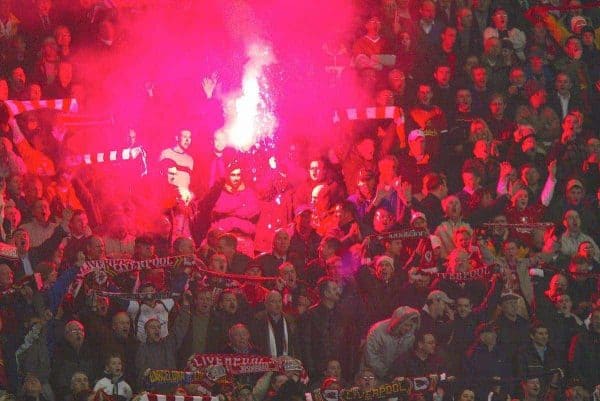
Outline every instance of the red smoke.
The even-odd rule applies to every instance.
[[[117,124],[110,132],[105,131],[93,138],[86,138],[84,150],[92,152],[127,146],[128,129],[134,128],[141,144],[149,151],[150,168],[156,167],[155,160],[160,149],[173,145],[175,133],[187,127],[194,132],[191,153],[195,157],[196,193],[202,193],[206,184],[204,160],[211,152],[214,131],[224,124],[222,110],[218,102],[208,102],[203,94],[202,79],[217,72],[222,92],[226,93],[240,88],[248,45],[260,41],[270,45],[277,62],[268,68],[265,74],[278,123],[275,139],[275,153],[280,165],[289,165],[289,171],[302,171],[308,159],[336,143],[336,134],[331,123],[333,110],[340,105],[352,105],[352,96],[355,91],[350,85],[331,87],[331,78],[323,69],[331,61],[323,49],[323,43],[340,40],[350,47],[348,40],[356,35],[355,14],[349,0],[254,1],[232,0],[215,2],[201,0],[176,2],[179,7],[150,5],[143,12],[121,17],[117,25],[117,36],[122,35],[125,39],[118,53],[104,59],[90,53],[86,61],[88,68],[83,75],[93,75],[94,89],[88,102],[98,114],[114,114]],[[151,86],[154,96],[150,98],[147,91]]]

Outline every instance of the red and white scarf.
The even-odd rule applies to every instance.
[[[217,396],[195,396],[187,395],[183,396],[179,395],[165,395],[157,394],[145,393],[140,396],[140,401],[218,401],[221,399]]]
[[[14,116],[25,112],[43,109],[51,109],[66,112],[78,112],[78,105],[76,99],[72,98],[68,98],[66,99],[54,99],[34,101],[6,100],[4,103],[9,111],[10,114]]]
[[[338,113],[338,111],[334,111],[333,122],[335,124],[345,120],[349,121],[362,120],[392,119],[396,125],[396,133],[399,139],[401,148],[406,148],[406,136],[404,126],[405,119],[402,107],[388,106],[386,107],[347,108]]]
[[[197,370],[216,365],[222,365],[229,375],[239,375],[261,373],[272,371],[285,373],[287,371],[300,371],[300,378],[306,378],[306,372],[297,359],[286,359],[262,356],[239,354],[194,354],[188,361],[188,370]]]

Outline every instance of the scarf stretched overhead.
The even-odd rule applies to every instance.
[[[178,293],[165,292],[151,293],[130,293],[118,292],[98,291],[94,291],[98,296],[110,298],[114,298],[126,300],[131,301],[146,301],[170,299],[179,297],[182,294]]]
[[[151,259],[138,261],[134,260],[120,259],[93,260],[85,262],[80,271],[79,276],[83,277],[93,272],[103,272],[110,276],[115,276],[120,274],[152,269],[159,269],[174,268],[182,266],[193,266],[195,262],[194,256],[173,256],[171,257],[162,257]]]
[[[419,230],[420,229],[414,229],[406,229],[399,231],[389,232],[378,234],[374,234],[371,236],[380,241],[386,240],[389,241],[399,239],[410,239],[429,238],[429,232],[423,229]]]
[[[222,365],[229,375],[239,375],[259,373],[263,373],[271,371],[284,373],[291,371],[296,371],[301,372],[301,378],[306,377],[306,373],[300,362],[295,359],[286,359],[261,356],[238,354],[194,354],[188,361],[188,369],[193,370],[202,369],[214,365]]]
[[[333,123],[338,123],[344,120],[354,121],[357,120],[388,119],[392,119],[396,125],[396,130],[400,143],[401,148],[406,148],[406,137],[404,127],[405,118],[402,108],[393,106],[389,106],[387,107],[369,107],[358,109],[360,108],[351,108],[341,111],[341,113],[335,112],[333,118]]]
[[[224,273],[213,271],[207,269],[199,268],[198,271],[208,276],[221,278],[243,282],[260,282],[275,281],[279,278],[275,277],[267,277],[251,276],[238,274]]]
[[[52,109],[65,112],[78,112],[78,105],[76,99],[72,98],[68,98],[66,99],[56,99],[33,101],[7,100],[3,102],[7,108],[10,114],[14,116],[25,112],[43,109]]]
[[[429,272],[423,271],[423,273],[442,279],[452,281],[458,281],[456,282],[465,281],[471,281],[480,280],[485,278],[492,272],[489,266],[485,267],[466,272],[448,273]]]
[[[82,164],[90,165],[95,164],[109,163],[133,160],[137,159],[139,157],[142,163],[142,169],[141,176],[146,176],[148,171],[147,158],[147,154],[143,147],[138,146],[131,148],[126,148],[118,150],[112,150],[104,152],[100,152],[87,154],[71,156],[67,157],[66,162],[70,167],[76,167]]]

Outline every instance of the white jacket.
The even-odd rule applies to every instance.
[[[104,377],[98,381],[94,387],[93,391],[103,390],[106,394],[111,396],[115,396],[116,399],[121,400],[129,401],[133,396],[131,388],[129,384],[122,379],[122,377],[113,383],[112,379],[108,377]]]

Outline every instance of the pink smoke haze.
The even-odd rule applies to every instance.
[[[82,75],[93,83],[83,107],[100,114],[113,115],[116,123],[113,127],[90,133],[74,148],[74,152],[91,152],[122,148],[128,145],[129,129],[136,131],[136,141],[148,151],[151,174],[160,150],[174,144],[176,132],[189,128],[193,134],[191,153],[195,160],[195,173],[191,187],[199,196],[206,190],[208,161],[212,153],[215,132],[220,129],[227,134],[225,140],[239,149],[248,149],[259,137],[273,137],[269,150],[293,181],[305,179],[308,160],[340,142],[340,133],[332,124],[333,110],[340,107],[354,106],[356,89],[349,83],[332,87],[332,75],[325,72],[325,66],[331,65],[331,55],[324,50],[324,43],[333,49],[338,42],[344,42],[349,52],[351,44],[348,39],[356,36],[356,20],[350,0],[254,1],[174,1],[178,7],[156,6],[154,2],[131,17],[124,15],[116,25],[116,36],[124,38],[117,55],[110,55],[110,63],[100,55],[88,53],[82,65],[88,65]],[[207,100],[202,87],[203,78],[218,75],[218,84],[212,100]],[[123,165],[115,176],[124,172],[133,177],[134,172],[126,172]],[[109,180],[112,187],[127,180]],[[253,52],[267,57],[250,57]],[[255,164],[254,169],[264,168]],[[140,168],[132,163],[132,169]]]

